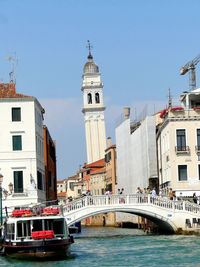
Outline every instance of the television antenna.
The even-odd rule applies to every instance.
[[[9,82],[12,83],[16,83],[16,66],[18,62],[18,60],[16,56],[16,54],[15,52],[13,56],[8,56],[7,59],[10,63],[11,69],[11,71],[9,73]]]

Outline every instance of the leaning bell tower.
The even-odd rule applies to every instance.
[[[86,64],[84,65],[82,79],[82,87],[81,89],[83,93],[83,107],[82,111],[84,115],[85,127],[86,142],[87,156],[87,164],[98,160],[104,158],[106,146],[106,134],[105,127],[104,112],[105,108],[103,100],[103,84],[101,81],[101,77],[98,66],[94,63],[92,54],[91,53],[91,46],[88,40],[88,45],[89,53]]]

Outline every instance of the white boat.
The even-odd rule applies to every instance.
[[[44,259],[57,258],[57,259],[66,257],[68,254],[70,245],[74,242],[73,237],[69,235],[68,228],[64,217],[59,207],[54,205],[53,207],[17,209],[13,211],[11,215],[6,219],[4,226],[4,231],[2,243],[3,253],[7,256],[15,258],[28,259]]]

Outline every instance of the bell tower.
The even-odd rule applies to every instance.
[[[82,79],[82,87],[81,89],[83,93],[83,107],[82,111],[84,115],[85,127],[86,142],[87,156],[87,164],[98,160],[104,158],[106,146],[106,136],[105,127],[104,112],[105,108],[103,100],[103,84],[101,81],[101,77],[98,66],[94,63],[92,54],[91,53],[91,46],[88,40],[88,45],[89,53],[86,64],[84,65]]]

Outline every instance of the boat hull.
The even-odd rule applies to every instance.
[[[14,258],[30,260],[35,259],[59,259],[64,258],[68,256],[70,251],[69,250],[70,246],[73,242],[73,238],[67,238],[69,239],[53,240],[40,240],[16,242],[7,242],[5,241],[3,246],[4,248],[4,254],[7,256]]]

